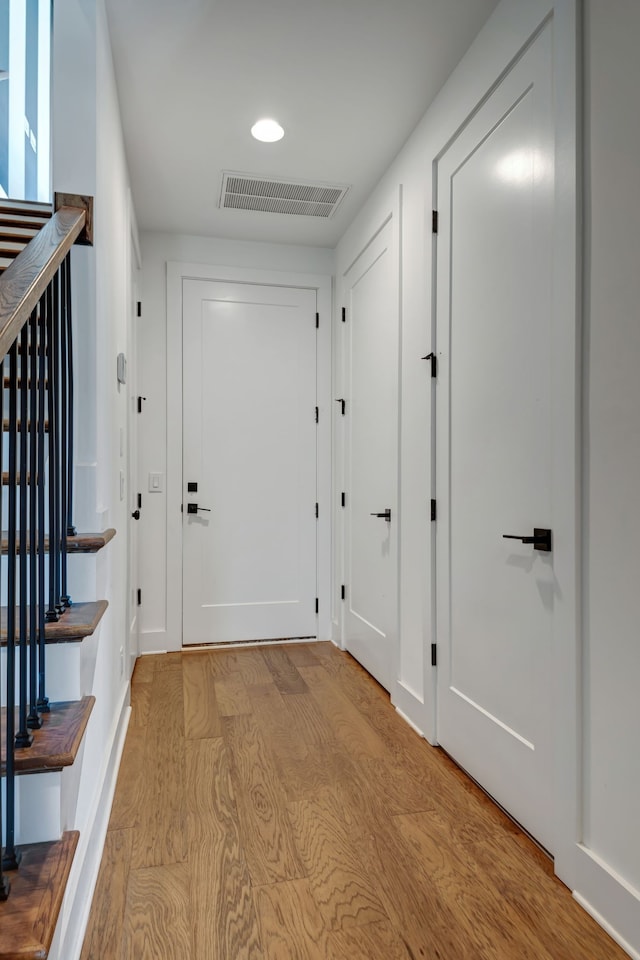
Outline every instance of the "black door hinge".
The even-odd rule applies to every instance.
[[[341,495],[341,505],[343,508],[346,507],[346,492],[342,492]]]
[[[346,307],[342,307],[342,322],[345,323],[346,321]]]
[[[335,402],[341,404],[341,412],[342,416],[344,416],[346,412],[346,400],[342,398],[338,398]]]
[[[316,316],[316,329],[320,328],[319,327],[320,317],[319,319],[319,314],[317,311]]]
[[[142,413],[142,402],[147,400],[146,399],[148,398],[142,396],[138,396],[137,399],[137,411],[139,414]]]
[[[431,377],[436,379],[437,375],[437,357],[435,352],[431,352],[425,356],[420,359],[425,360],[431,360]]]
[[[319,505],[316,501],[315,508],[315,516],[317,520],[319,517]]]
[[[437,664],[437,645],[433,642],[431,645],[431,665],[435,667]]]
[[[341,586],[341,600],[345,600],[346,596],[346,587],[343,583]]]
[[[137,317],[141,317],[142,313],[142,306],[141,301],[137,301]]]
[[[437,518],[436,499],[431,499],[430,503],[430,507],[431,513],[430,512],[431,521],[435,521]]]
[[[138,588],[137,591],[137,605],[140,606],[142,602],[142,593],[140,588]]]
[[[319,408],[317,405],[315,408],[315,423],[318,424],[319,422]]]
[[[319,600],[316,596],[315,601],[315,613],[318,614],[319,612]]]
[[[432,234],[438,234],[439,220],[438,211],[434,210],[432,212]]]
[[[143,494],[139,493],[137,495],[137,505],[139,509],[142,507],[142,495]]]

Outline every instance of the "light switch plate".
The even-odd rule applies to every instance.
[[[157,493],[162,492],[163,486],[163,473],[151,472],[149,473],[148,488],[150,493]]]

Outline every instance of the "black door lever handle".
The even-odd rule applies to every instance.
[[[535,550],[546,552],[550,552],[552,548],[552,530],[544,528],[534,528],[533,536],[509,535],[503,535],[503,539],[514,539],[519,540],[525,544],[533,544]]]
[[[387,522],[391,522],[391,510],[392,509],[388,508],[383,512],[371,513],[370,515],[377,518],[381,518],[386,520]]]
[[[196,514],[199,512],[211,512],[211,508],[205,508],[201,507],[196,503],[187,503],[187,514]]]

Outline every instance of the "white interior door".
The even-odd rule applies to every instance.
[[[316,636],[316,294],[315,290],[216,281],[184,280],[183,295],[183,644],[196,644]]]
[[[137,280],[138,268],[135,256],[132,250],[130,289],[130,314],[128,322],[127,343],[127,460],[127,502],[129,506],[128,517],[128,574],[127,578],[128,588],[127,613],[128,631],[128,652],[127,665],[132,672],[139,650],[138,588],[139,584],[138,557],[138,522],[135,517],[138,506],[137,495],[140,490],[138,472],[137,354],[137,309],[138,287]]]
[[[502,535],[532,536],[535,528],[550,528],[552,505],[551,470],[551,262],[553,244],[554,128],[552,101],[551,28],[547,27],[441,157],[436,171],[440,228],[437,244],[437,343],[441,360],[437,394],[437,492],[440,505],[437,538],[438,737],[441,745],[547,848],[553,851],[552,806],[551,647],[555,597],[554,554]]]
[[[397,545],[398,527],[397,504],[398,440],[398,275],[394,220],[390,219],[346,274],[348,385],[345,414],[347,428],[346,553],[346,606],[344,624],[345,648],[389,691],[396,668],[397,623]],[[388,511],[389,518],[375,515]]]

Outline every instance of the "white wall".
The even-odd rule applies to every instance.
[[[640,486],[640,273],[638,255],[640,140],[637,99],[640,82],[640,63],[637,52],[640,37],[640,5],[634,0],[587,0],[585,7],[586,32],[585,147],[585,187],[584,524],[585,537],[584,580],[583,822],[585,847],[603,861],[605,869],[617,873],[636,890],[635,948],[640,954],[640,833],[637,816],[640,793],[640,698],[637,691],[640,674],[640,510],[637,503]],[[597,906],[605,914],[611,908],[605,900]]]
[[[67,891],[52,957],[74,958],[78,953],[99,863],[119,753],[128,712],[128,677],[120,652],[126,632],[127,509],[119,494],[119,471],[127,466],[120,454],[120,429],[126,428],[126,398],[116,381],[116,355],[126,349],[129,308],[130,234],[128,178],[106,19],[102,0],[68,0],[55,4],[53,89],[53,190],[94,195],[95,246],[74,248],[72,262],[74,285],[74,347],[76,376],[76,525],[79,530],[100,530],[114,525],[118,536],[95,560],[84,558],[94,566],[93,576],[82,575],[84,590],[93,589],[93,596],[74,594],[74,583],[69,584],[74,601],[106,598],[110,605],[94,639],[83,644],[82,693],[95,695],[96,702],[85,737],[83,749],[72,771],[76,789],[68,805],[66,828],[79,830],[81,835]]]
[[[167,582],[167,509],[166,486],[168,456],[181,458],[181,451],[167,451],[167,378],[172,376],[172,365],[180,359],[167,357],[167,339],[166,266],[169,261],[307,274],[328,275],[333,274],[333,252],[329,249],[236,241],[190,236],[148,233],[141,236],[143,266],[141,280],[142,316],[138,323],[139,393],[146,398],[139,421],[139,482],[143,497],[143,508],[140,522],[139,571],[143,602],[140,611],[140,652],[181,648],[181,638],[167,626],[167,595],[172,591],[181,591],[181,583]],[[148,475],[152,471],[163,475],[162,493],[148,493]]]
[[[432,382],[428,365],[420,359],[433,348],[434,336],[431,326],[432,202],[432,162],[474,107],[483,91],[488,91],[551,7],[547,0],[508,0],[502,3],[487,23],[340,242],[336,251],[336,287],[339,291],[343,273],[388,216],[401,185],[401,375],[400,398],[400,524],[399,593],[400,642],[398,682],[391,694],[394,702],[429,739],[435,743],[435,674],[428,654],[432,640],[432,529],[430,519],[430,500],[433,495],[431,448]],[[339,302],[334,325],[334,339],[340,340]]]
[[[636,740],[640,717],[636,687],[640,673],[639,610],[636,555],[640,522],[635,506],[640,482],[639,429],[640,385],[640,337],[637,310],[640,295],[636,237],[640,211],[636,184],[640,141],[634,108],[640,79],[636,48],[640,32],[640,11],[635,0],[585,0],[587,29],[586,236],[584,393],[585,403],[584,488],[583,700],[582,704],[583,764],[580,789],[583,830],[569,840],[581,842],[570,882],[595,913],[625,939],[628,952],[640,951],[636,889],[640,886],[640,841],[635,810],[640,789],[640,763]],[[401,641],[400,680],[409,678],[419,697],[407,697],[399,684],[393,699],[427,735],[435,735],[433,677],[426,652],[431,641],[431,553],[427,506],[431,491],[430,434],[430,379],[419,358],[431,348],[430,215],[432,204],[431,164],[446,135],[475,103],[479,89],[487,89],[530,19],[534,23],[545,5],[541,0],[505,0],[343,239],[337,251],[337,273],[345,269],[381,221],[401,183],[403,189],[402,276],[401,510]],[[148,471],[166,472],[166,375],[172,361],[166,354],[166,262],[181,261],[318,273],[332,273],[333,258],[330,250],[232,242],[194,237],[148,235],[143,238],[142,319],[140,323],[140,393],[148,398],[140,422],[140,481],[144,492]],[[166,648],[165,596],[180,585],[166,583],[166,504],[164,494],[145,494],[144,520],[140,525],[142,649]],[[123,414],[107,371],[101,385],[100,418],[104,417],[106,436],[96,447],[96,463],[114,455],[114,432]],[[115,363],[121,288],[117,281],[112,291],[102,288],[106,301],[99,314],[106,325],[116,317],[116,325],[100,344],[95,365]],[[118,230],[122,183],[118,184],[119,157],[109,178],[116,208],[109,230]],[[115,243],[98,253],[111,272],[122,269]],[[103,475],[98,486],[103,505],[113,509],[112,477]],[[95,140],[89,137],[88,151],[95,151]]]
[[[563,836],[562,874],[579,899],[633,956],[640,957],[640,833],[637,827],[637,807],[640,794],[640,701],[637,690],[640,673],[640,563],[640,512],[637,507],[640,476],[640,345],[638,252],[640,129],[637,122],[637,92],[640,87],[640,62],[636,54],[640,33],[640,7],[635,0],[586,0],[585,97],[586,239],[583,381],[585,415],[583,457],[584,503],[583,663],[577,677],[582,755],[564,757],[565,765],[582,771],[567,801],[573,815],[559,814]],[[426,366],[417,359],[431,349],[431,255],[432,163],[463,117],[498,74],[529,28],[551,4],[504,0],[340,242],[336,252],[336,287],[339,292],[342,274],[385,219],[402,185],[402,370],[400,408],[401,447],[400,656],[398,681],[391,698],[432,741],[436,737],[434,676],[427,654],[432,638],[430,526],[426,509],[431,492],[431,384]],[[336,346],[341,335],[338,301],[333,327]],[[556,0],[556,10],[567,9],[563,0]]]

